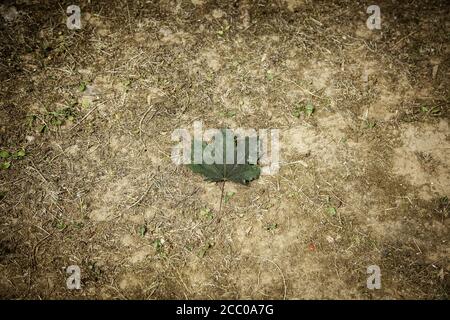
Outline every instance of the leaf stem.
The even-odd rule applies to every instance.
[[[222,184],[221,193],[220,201],[219,214],[221,213],[223,199],[224,193],[224,188],[226,181],[224,180]]]

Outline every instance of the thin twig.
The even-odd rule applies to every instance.
[[[143,115],[139,123],[139,136],[141,140],[142,138],[142,132],[143,132],[142,128],[142,124],[144,120],[148,114],[153,108],[153,105],[150,105],[150,106]],[[155,116],[158,111],[159,110],[155,110],[155,111],[149,120],[152,120],[154,116]]]
[[[273,261],[267,258],[260,256],[255,256],[249,255],[249,257],[251,257],[261,259],[270,263],[274,265],[278,270],[281,276],[283,281],[284,291],[283,296],[283,300],[285,300],[287,295],[287,286],[285,277],[283,272],[281,268]]]
[[[90,110],[89,111],[80,121],[69,129],[69,131],[71,131],[81,124],[87,117],[101,105],[103,105],[102,103],[100,104],[98,104],[95,106]]]
[[[294,81],[290,80],[284,80],[283,78],[284,81],[292,83],[295,85],[304,92],[309,94],[319,99],[326,100],[326,98],[324,98],[304,88]]]
[[[187,196],[186,196],[178,201],[173,207],[174,208],[178,207],[181,203],[185,201],[189,198],[191,197],[196,193],[197,193],[200,188],[201,187],[199,187],[195,189],[192,193]]]
[[[305,167],[308,168],[308,165],[305,161],[301,160],[296,160],[298,161],[288,162],[282,162],[281,165],[285,165],[300,164]]]
[[[127,210],[131,209],[132,208],[141,202],[143,199],[148,193],[153,185],[153,181],[148,187],[145,192],[140,198],[127,208]],[[155,173],[150,179],[151,182],[155,176]]]
[[[37,266],[37,255],[39,247],[45,240],[49,238],[52,234],[49,234],[46,236],[37,243],[36,244],[33,248],[33,254],[32,258],[33,268],[36,268]]]
[[[48,183],[48,181],[43,175],[36,167],[32,159],[31,161],[30,159],[32,166],[29,166],[29,168],[31,168],[37,172],[44,181],[44,182]]]

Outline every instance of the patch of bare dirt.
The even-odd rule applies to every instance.
[[[48,1],[9,1],[0,7],[0,80],[0,149],[13,153],[23,149],[27,155],[9,159],[9,168],[0,169],[0,297],[7,298],[192,299],[196,298],[287,299],[331,298],[336,299],[448,299],[449,265],[449,90],[448,8],[438,0],[411,4],[382,1],[382,30],[367,30],[365,5],[351,1],[222,1],[192,0],[81,2],[82,30],[67,30],[64,2]],[[225,183],[225,199],[220,210],[221,184],[210,183],[171,161],[172,131],[178,128],[192,129],[193,122],[201,119],[205,128],[271,128],[280,130],[281,168],[275,176],[262,176],[248,186]],[[75,264],[81,268],[82,290],[66,289],[66,267]],[[382,274],[381,290],[366,289],[367,266],[379,264]]]

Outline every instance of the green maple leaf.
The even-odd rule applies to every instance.
[[[234,164],[226,164],[226,146],[225,139],[226,133],[225,128],[221,130],[223,137],[223,160],[221,164],[206,164],[203,159],[201,164],[189,164],[188,166],[193,172],[201,174],[205,177],[205,180],[213,182],[230,181],[246,185],[251,181],[260,177],[260,169],[258,165],[249,163],[250,145],[248,136],[245,139],[245,157],[244,161],[238,161],[237,142],[236,136],[234,139]],[[193,160],[194,146],[194,142],[192,145],[192,158]],[[203,150],[209,145],[203,143]]]

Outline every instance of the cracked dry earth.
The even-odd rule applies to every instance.
[[[175,298],[342,299],[448,299],[449,285],[449,194],[450,188],[449,91],[449,8],[441,1],[425,1],[413,4],[381,0],[382,30],[369,30],[366,25],[368,3],[351,1],[80,1],[82,30],[70,30],[65,26],[67,1],[28,1],[8,1],[1,7],[0,120],[0,150],[26,150],[26,157],[11,160],[9,169],[0,170],[0,297],[5,298],[171,299]],[[192,129],[193,121],[203,121],[204,128],[272,128],[280,130],[281,170],[273,176],[263,176],[246,187],[226,182],[223,209],[219,212],[221,188],[171,161],[172,131],[178,128]],[[82,290],[67,290],[65,269],[72,264],[81,267]],[[381,270],[381,290],[366,289],[367,266],[378,265]],[[304,106],[314,106],[312,114],[305,113]]]

